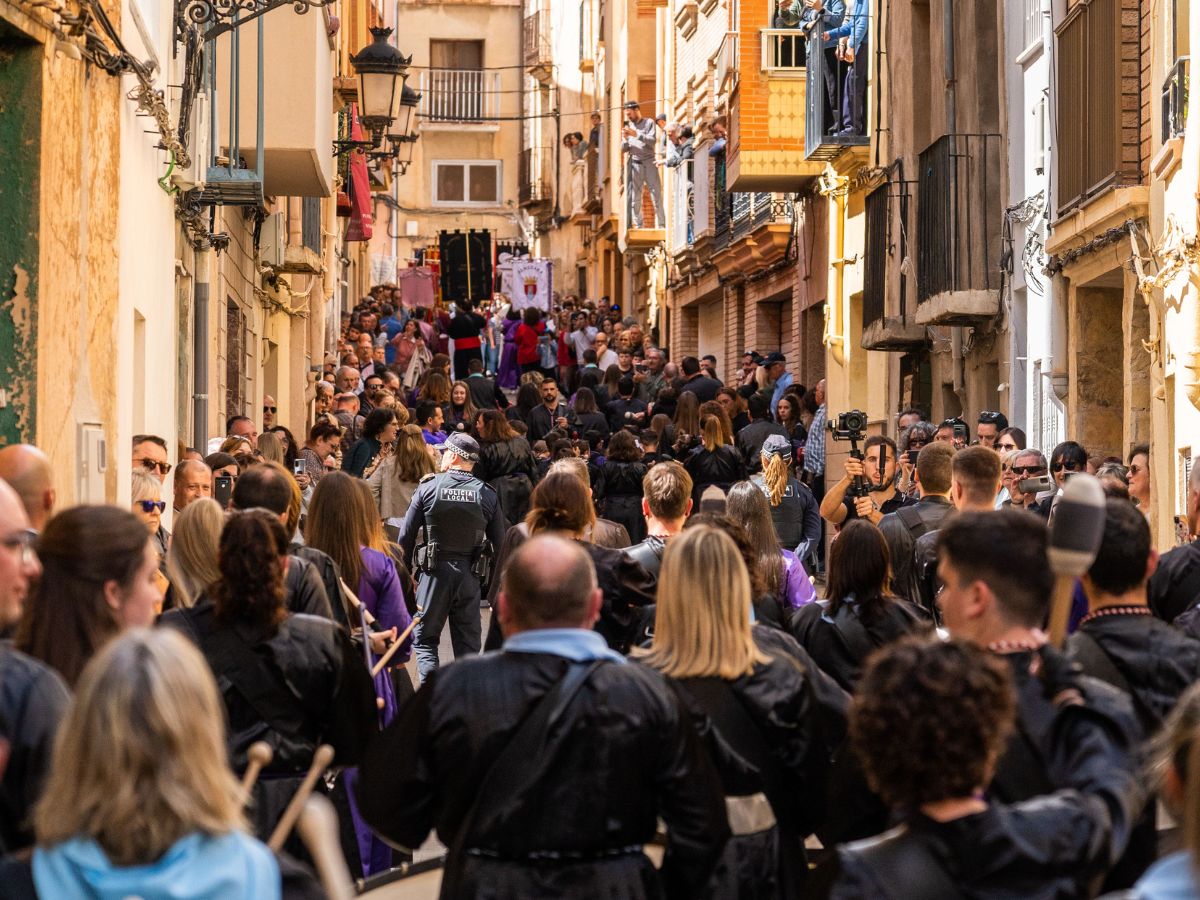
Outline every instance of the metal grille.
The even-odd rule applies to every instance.
[[[713,156],[714,164],[714,243],[717,248],[724,247],[729,243],[731,236],[731,194],[726,191],[726,154],[722,152]]]
[[[761,61],[762,70],[772,72],[777,75],[804,74],[806,62],[806,48],[805,33],[796,29],[764,29],[760,31],[762,56]]]
[[[528,148],[522,151],[519,184],[519,197],[521,204],[548,201],[551,197],[549,178],[551,170],[551,152],[549,148]]]
[[[1043,38],[1043,18],[1041,8],[1041,0],[1024,0],[1023,33],[1025,49],[1036,43],[1041,43]]]
[[[888,196],[890,185],[886,183],[867,195],[865,203],[865,249],[862,312],[862,321],[864,330],[872,323],[883,318],[885,313],[885,290],[887,270],[887,232],[889,207]]]
[[[420,73],[420,89],[421,95],[419,114],[429,121],[483,121],[495,119],[499,116],[500,73],[471,69],[429,69]]]
[[[820,35],[823,27],[822,23],[812,29],[813,38],[806,43],[806,91],[805,146],[806,158],[814,160],[832,160],[848,147],[869,145],[869,138],[864,134],[841,134],[838,130],[845,80],[841,78],[835,78],[835,94],[830,98],[825,85],[826,58]]]
[[[527,68],[538,68],[550,64],[552,58],[549,35],[549,14],[542,11],[536,11],[525,17],[524,22],[524,63]]]
[[[226,317],[226,355],[225,360],[226,392],[226,417],[243,414],[245,404],[244,369],[246,351],[245,330],[245,317],[238,303],[232,299],[227,302]]]
[[[319,254],[322,250],[322,240],[321,197],[304,197],[302,208],[302,242],[305,247]]]
[[[942,292],[999,288],[999,276],[1001,204],[1000,199],[1000,135],[957,135],[942,136],[919,155],[917,225],[918,303]]]

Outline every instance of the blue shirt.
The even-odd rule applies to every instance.
[[[864,41],[868,31],[870,11],[869,6],[869,0],[859,0],[853,13],[846,16],[839,26],[830,30],[831,37],[835,40],[844,37],[848,37],[850,47],[856,52]]]
[[[575,662],[584,662],[603,659],[622,664],[627,662],[625,657],[609,648],[604,638],[598,632],[577,628],[548,628],[523,631],[505,638],[503,652],[542,653],[556,655]]]
[[[770,406],[770,411],[773,417],[778,414],[776,412],[777,406],[785,391],[792,383],[793,379],[791,373],[784,372],[777,381],[772,396]]]
[[[825,426],[827,413],[826,404],[821,404],[816,412],[810,425],[805,445],[804,462],[803,466],[804,470],[819,475],[823,475],[825,471]]]

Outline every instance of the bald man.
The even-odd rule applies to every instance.
[[[40,532],[52,513],[57,495],[52,485],[52,471],[49,459],[42,451],[33,445],[19,444],[0,449],[0,478],[7,482],[16,493],[25,509],[31,528]]]
[[[603,602],[591,557],[576,543],[556,536],[536,536],[520,547],[504,573],[498,608],[507,636],[502,651],[457,660],[434,674],[368,748],[361,770],[359,801],[363,817],[380,834],[400,846],[420,847],[435,824],[441,834],[459,834],[472,801],[480,803],[464,843],[453,848],[445,869],[457,879],[451,896],[464,899],[492,896],[491,885],[503,883],[510,896],[545,896],[545,884],[589,886],[588,896],[660,896],[700,897],[729,835],[723,788],[666,679],[649,667],[627,663],[592,628]],[[667,846],[663,867],[657,871],[639,849],[651,840],[659,816],[666,822]],[[546,726],[551,709],[562,728]],[[495,766],[504,777],[486,774]]]

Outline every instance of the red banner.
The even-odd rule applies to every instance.
[[[350,197],[351,209],[345,240],[350,241],[368,241],[372,238],[373,224],[372,204],[366,154],[357,148],[351,152],[349,158],[350,179],[347,187]],[[361,141],[365,139],[357,114],[357,105],[350,103],[350,140]]]

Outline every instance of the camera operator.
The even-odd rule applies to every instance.
[[[851,457],[846,460],[843,478],[827,489],[820,507],[821,516],[832,524],[840,525],[855,518],[863,518],[877,525],[883,516],[913,503],[896,488],[897,452],[896,444],[889,438],[874,434],[865,440],[862,461]],[[859,476],[866,479],[868,490],[867,495],[855,497],[851,490]],[[881,455],[886,457],[882,460],[882,478],[881,476]]]

